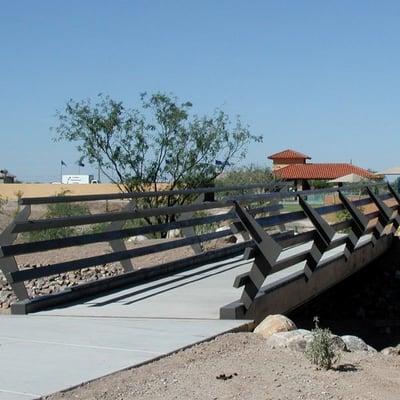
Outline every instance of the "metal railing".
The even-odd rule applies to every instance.
[[[362,185],[352,185],[339,192],[335,189],[326,189],[296,192],[301,210],[284,213],[280,201],[294,195],[286,191],[286,185],[269,184],[263,185],[234,186],[142,193],[128,193],[76,196],[57,196],[42,198],[24,198],[19,201],[23,207],[13,222],[0,236],[0,267],[19,300],[28,303],[32,300],[37,303],[41,298],[30,299],[24,282],[77,270],[118,262],[122,264],[124,272],[118,277],[107,278],[88,284],[80,284],[87,294],[94,293],[94,286],[110,289],[194,267],[223,258],[228,258],[245,253],[247,258],[255,258],[251,271],[236,278],[235,287],[243,287],[242,302],[244,309],[249,308],[262,284],[263,279],[270,273],[285,268],[303,260],[307,261],[305,276],[312,274],[324,252],[334,247],[345,244],[349,257],[356,246],[358,238],[371,231],[376,241],[383,233],[383,228],[389,224],[397,227],[399,222],[397,210],[400,203],[398,195],[390,186],[384,192],[382,184],[375,184],[368,188]],[[100,201],[104,200],[129,200],[126,210],[88,215],[39,219],[29,219],[32,205]],[[36,268],[19,269],[15,257],[21,255],[90,244],[108,242],[112,249],[111,253],[94,255],[73,260],[58,262]],[[108,223],[103,232],[76,234],[67,237],[18,243],[17,236],[22,233],[41,231],[49,229],[81,226]],[[194,255],[157,265],[141,270],[135,270],[134,263],[136,257],[158,253],[181,248],[186,246],[192,246]],[[173,230],[180,229],[182,237],[161,243],[144,245],[137,248],[127,249],[123,239],[138,235],[146,235]],[[193,203],[168,207],[147,208],[138,206],[138,201],[132,204],[132,200],[154,197],[182,196],[193,195],[198,197]],[[306,199],[311,195],[321,195],[339,193],[341,203],[312,208]],[[174,216],[172,222],[125,228],[126,221],[163,216]],[[311,219],[314,229],[296,235],[282,228],[285,224],[295,222],[306,218]],[[292,257],[277,260],[283,249],[313,240],[312,250],[298,253]],[[220,248],[206,249],[203,244],[239,233],[245,238],[242,242],[227,244]],[[352,219],[329,225],[321,216],[343,210],[347,211]],[[226,229],[197,234],[194,228],[215,223],[226,223]],[[376,211],[364,214],[356,207],[375,204]],[[363,192],[359,199],[352,201],[343,193],[359,193]],[[195,213],[220,209],[219,213],[199,216]],[[350,228],[350,233],[336,238],[335,232]],[[203,201],[210,194],[224,196],[213,201]],[[378,224],[367,226],[369,220],[378,218]],[[390,200],[397,203],[388,207],[384,201]],[[268,229],[279,226],[280,230],[268,233]],[[79,286],[73,289],[76,294],[79,290]],[[259,192],[242,194],[245,191]]]

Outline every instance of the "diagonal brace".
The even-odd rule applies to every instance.
[[[246,310],[249,309],[263,283],[277,261],[282,249],[262,228],[248,211],[237,202],[235,200],[234,205],[235,211],[243,225],[256,244],[254,251],[246,251],[246,258],[254,257],[254,261],[249,272],[238,276],[235,280],[234,285],[236,288],[244,286],[241,298],[241,302],[244,306]]]

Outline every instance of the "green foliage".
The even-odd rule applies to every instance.
[[[221,226],[217,223],[208,223],[210,224],[206,224],[198,225],[194,226],[195,233],[196,235],[200,235],[212,232],[215,232],[218,227]],[[200,218],[210,216],[208,215],[211,215],[204,211],[198,211],[194,213],[193,218]],[[229,225],[229,221],[224,221],[225,225]]]
[[[329,329],[323,329],[319,327],[319,323],[318,316],[314,318],[315,327],[312,331],[313,336],[312,340],[307,347],[305,354],[309,361],[316,365],[320,368],[326,369],[330,369],[333,365],[339,361],[340,357],[340,353],[333,336]]]
[[[270,168],[264,167],[260,167],[253,164],[249,164],[251,165],[238,167],[225,172],[223,175],[218,178],[217,182],[218,186],[246,185],[257,184],[264,184],[270,182],[274,182],[275,180]]]
[[[329,181],[323,180],[311,180],[310,182],[309,180],[310,187],[314,189],[322,189],[329,188],[335,185],[332,185],[334,184],[327,182]]]
[[[342,222],[350,219],[351,217],[350,213],[346,210],[341,210],[336,213],[336,219],[338,222]]]
[[[50,218],[67,217],[88,214],[89,210],[85,204],[77,203],[56,203],[47,205],[47,210],[43,217],[44,218]],[[46,240],[53,239],[62,238],[76,234],[79,232],[77,228],[73,227],[61,227],[59,228],[55,228],[38,231],[28,232],[26,234],[27,240],[30,241]],[[59,192],[58,196],[63,196],[68,192],[64,191],[60,193]]]
[[[217,186],[225,186],[248,185],[259,184],[278,183],[270,169],[266,167],[260,167],[251,163],[250,165],[238,167],[227,171],[216,180]],[[233,191],[221,192],[220,191],[219,196],[224,197],[241,194],[247,194],[252,193],[257,194],[265,192],[265,189],[259,188],[257,189],[246,190],[231,192]],[[262,201],[257,204],[262,205]]]
[[[397,177],[399,178],[395,178],[397,179],[391,184],[394,189],[399,193],[400,193],[400,177]]]
[[[210,185],[225,170],[227,165],[237,162],[245,157],[248,144],[253,141],[260,142],[262,137],[251,134],[248,128],[242,124],[239,118],[232,122],[226,113],[217,109],[213,115],[200,117],[190,113],[192,106],[190,102],[179,103],[177,98],[161,93],[156,93],[151,95],[141,94],[139,108],[129,110],[122,102],[116,101],[107,96],[99,95],[98,101],[93,105],[90,100],[77,102],[72,100],[68,102],[63,112],[58,112],[58,125],[55,129],[57,134],[56,140],[64,140],[76,143],[82,158],[99,167],[108,178],[126,191],[135,191],[160,190],[160,183],[167,183],[170,189],[192,188]],[[155,197],[143,200],[145,207],[171,206],[177,204],[184,204],[193,200],[193,196],[170,196],[167,198]],[[161,222],[168,222],[175,217],[166,216]],[[216,165],[216,160],[222,160],[222,165]]]

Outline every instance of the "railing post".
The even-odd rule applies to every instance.
[[[192,237],[198,236],[195,231],[195,230],[194,226],[188,226],[190,227],[185,227],[181,228],[181,232],[182,236],[187,238]],[[190,245],[195,255],[197,255],[203,253],[203,249],[202,244],[199,240],[197,243],[194,243]],[[195,212],[186,212],[188,213],[183,213],[175,220],[179,221],[183,219],[190,219],[194,216]],[[206,195],[207,194],[200,194],[195,200],[192,204],[199,204],[205,201]]]
[[[14,257],[2,257],[0,260],[0,268],[15,294],[18,300],[24,300],[29,298],[29,296],[25,284],[22,282],[17,283],[13,283],[11,278],[10,273],[18,271],[18,265]],[[22,222],[27,221],[30,215],[31,211],[31,205],[26,206],[16,215],[14,219],[0,235],[0,246],[12,244],[17,238],[18,234],[12,232],[15,226],[16,222]]]

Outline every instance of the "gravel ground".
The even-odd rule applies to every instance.
[[[196,399],[200,400],[235,399],[267,400],[302,399],[314,399],[370,400],[374,399],[398,400],[400,395],[400,356],[384,356],[378,352],[373,354],[366,352],[343,353],[341,360],[336,369],[327,371],[318,370],[306,360],[304,354],[282,349],[272,349],[266,344],[266,340],[252,333],[235,333],[221,336],[212,341],[198,345],[152,363],[113,374],[63,393],[58,393],[45,398],[49,400],[73,399],[78,400],[124,400],[139,399],[143,400]]]

